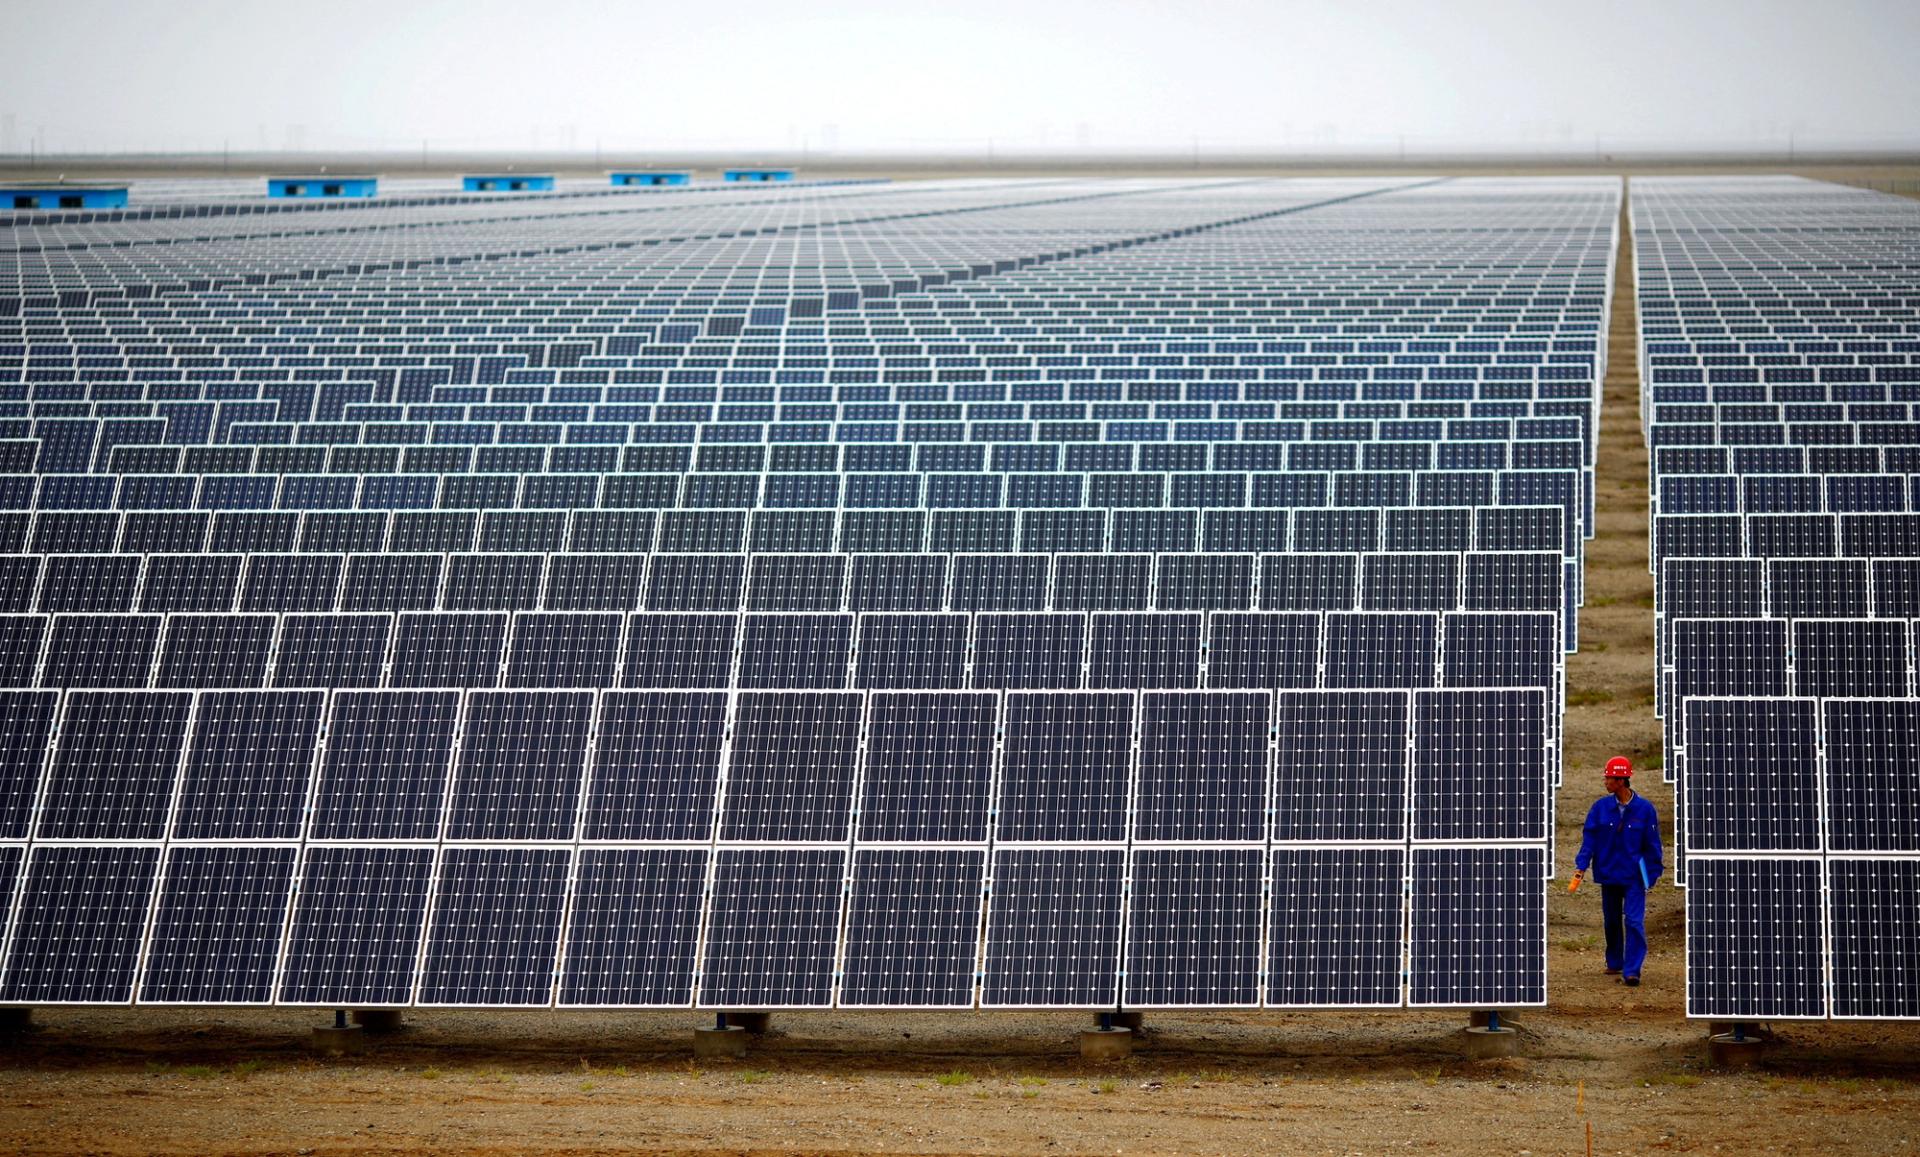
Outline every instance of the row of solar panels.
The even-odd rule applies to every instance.
[[[1061,467],[1073,474],[1216,474],[1385,472],[1412,473],[1582,468],[1583,446],[1578,439],[1529,440],[1497,439],[1373,442],[1325,441],[1104,443],[1009,440],[992,445],[931,440],[918,443],[682,443],[635,445],[427,445],[420,439],[359,445],[362,427],[341,430],[340,445],[252,445],[155,444],[144,419],[125,429],[110,423],[96,430],[42,420],[41,440],[0,440],[0,458],[14,473],[79,474],[463,474],[825,473],[866,474],[1047,472]],[[1881,453],[1848,448],[1872,466],[1861,473],[1880,473]],[[58,482],[53,488],[96,487],[106,484]],[[715,486],[713,482],[674,484],[676,496],[683,486]],[[1888,459],[1917,460],[1890,449]]]
[[[1436,472],[1371,471],[1250,474],[771,474],[372,474],[357,488],[353,476],[277,476],[273,474],[110,474],[12,477],[13,486],[0,479],[0,511],[51,526],[94,524],[116,531],[122,519],[248,521],[291,537],[303,526],[353,526],[352,542],[381,544],[392,519],[431,512],[554,520],[575,514],[659,518],[663,544],[728,542],[754,525],[806,521],[830,537],[834,522],[911,514],[937,522],[964,520],[1003,528],[1009,545],[978,549],[1011,549],[1015,528],[1045,528],[1063,519],[1094,535],[1094,547],[1116,546],[1148,527],[1146,549],[1191,549],[1195,533],[1210,540],[1252,533],[1253,549],[1345,549],[1374,550],[1388,521],[1406,529],[1439,522],[1438,510],[1483,510],[1490,525],[1511,526],[1514,518],[1497,510],[1561,509],[1564,552],[1573,556],[1589,533],[1587,476],[1579,470],[1464,470]],[[1874,518],[1875,514],[1721,514],[1736,524],[1772,518]],[[1706,533],[1698,522],[1673,522],[1674,533]]]
[[[1659,514],[1652,517],[1652,568],[1657,571],[1663,559],[1689,557],[1815,558],[1826,557],[1877,558],[1920,556],[1920,513],[1806,514],[1769,515],[1739,514],[1689,515]]]
[[[912,443],[1271,443],[1352,445],[1373,442],[1586,440],[1585,403],[1572,404],[1576,414],[1528,418],[1419,419],[1392,423],[1382,432],[1369,420],[1322,423],[1256,420],[1177,421],[1147,417],[1144,404],[1121,403],[1136,407],[1139,417],[1050,420],[899,422],[892,414],[865,421],[835,421],[829,414],[802,421],[706,422],[706,406],[689,407],[698,414],[643,422],[509,422],[463,419],[458,413],[403,422],[397,413],[378,421],[278,422],[271,417],[276,401],[206,403],[157,403],[158,416],[133,418],[49,417],[10,420],[12,437],[38,440],[55,452],[91,451],[98,433],[110,433],[112,443],[141,445],[196,444],[286,445],[368,441],[394,445],[492,445],[607,444],[782,443],[869,444]],[[1912,444],[1920,439],[1901,440],[1908,424],[1889,424],[1879,445]],[[77,468],[57,458],[40,469],[51,472]],[[438,412],[462,407],[433,407]]]
[[[1826,474],[1920,474],[1920,447],[1900,446],[1870,446],[1850,445],[1689,446],[1657,448],[1649,455],[1654,478],[1680,474],[1782,474],[1803,473]]]
[[[0,693],[8,726],[29,743],[8,754],[0,827],[9,840],[383,840],[816,843],[1482,841],[1547,840],[1551,768],[1548,697],[1537,688],[1294,692],[1238,691],[979,692],[310,690],[165,692],[12,690]]]
[[[1676,780],[1676,881],[1688,885],[1688,1014],[1724,1018],[1920,1016],[1912,947],[1920,913],[1907,882],[1920,875],[1920,859],[1860,858],[1853,854],[1920,853],[1914,799],[1916,689],[1911,618],[1920,571],[1905,549],[1920,531],[1911,513],[1847,514],[1854,509],[1908,511],[1914,451],[1912,367],[1884,363],[1912,341],[1910,268],[1884,257],[1920,234],[1920,217],[1908,203],[1801,182],[1636,181],[1636,201],[1678,214],[1671,232],[1642,227],[1654,244],[1640,248],[1644,351],[1687,356],[1701,368],[1653,363],[1643,378],[1643,410],[1660,513],[1653,518],[1660,707],[1667,720],[1667,772]],[[1837,312],[1887,348],[1868,351],[1808,341]],[[1858,231],[1834,224],[1798,232],[1767,226],[1845,206],[1876,222]],[[1861,288],[1846,304],[1813,300],[1803,288],[1836,275]],[[1698,243],[1665,250],[1657,242],[1679,238]]]
[[[405,553],[15,555],[0,558],[0,611],[121,612],[516,610],[882,611],[1207,610],[1562,610],[1562,557],[1556,552],[1406,552],[1295,554],[938,554],[932,553],[652,554],[609,547],[598,553]],[[1890,602],[1905,591],[1892,587],[1881,595]],[[1905,570],[1885,575],[1890,583],[1907,578]]]
[[[1209,509],[1181,508],[1028,510],[877,508],[849,510],[666,510],[627,505],[606,509],[515,509],[511,503],[474,502],[437,510],[0,509],[0,545],[8,551],[40,554],[161,553],[355,552],[393,550],[712,552],[799,550],[858,552],[958,552],[1191,551],[1197,546],[1213,553],[1549,549],[1573,556],[1581,546],[1563,505],[1364,505]],[[1674,543],[1696,534],[1728,535],[1719,524],[1676,523]],[[639,497],[649,476],[625,476]],[[1907,518],[1903,515],[1817,516],[1793,518]],[[1430,495],[1436,498],[1483,497],[1469,493]],[[1850,542],[1864,532],[1849,523]]]
[[[1542,847],[1056,848],[505,848],[424,845],[170,848],[154,846],[0,848],[0,892],[19,891],[0,980],[0,1000],[21,1003],[403,1006],[1031,1008],[1512,1006],[1545,1004],[1545,851]]]
[[[80,688],[562,686],[922,689],[1396,687],[1527,685],[1547,689],[1556,703],[1563,677],[1560,622],[1551,612],[1140,612],[1076,613],[639,613],[418,612],[347,614],[0,616],[0,675],[7,685]],[[1911,684],[1904,623],[1885,623],[1899,631],[1898,682]]]
[[[1920,475],[1882,474],[1819,475],[1815,474],[1764,475],[1672,474],[1660,477],[1653,503],[1654,514],[1897,513],[1920,509]]]

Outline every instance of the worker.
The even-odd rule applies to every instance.
[[[1625,756],[1609,758],[1604,771],[1605,795],[1595,802],[1587,815],[1573,883],[1576,889],[1591,863],[1595,881],[1601,885],[1605,931],[1606,974],[1618,976],[1626,986],[1639,986],[1647,949],[1645,930],[1645,894],[1662,875],[1663,863],[1658,817],[1653,805],[1631,789],[1632,763]]]

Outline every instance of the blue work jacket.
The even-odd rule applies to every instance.
[[[1594,882],[1606,885],[1642,886],[1640,863],[1645,864],[1647,884],[1657,880],[1664,869],[1657,813],[1653,805],[1637,793],[1627,805],[1623,816],[1617,802],[1610,794],[1595,801],[1586,818],[1582,844],[1576,859],[1576,869],[1585,870],[1591,865]]]

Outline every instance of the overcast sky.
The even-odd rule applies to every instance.
[[[1307,4],[1272,0],[970,0],[954,4],[895,0],[226,0],[22,0],[6,3],[0,61],[0,151],[67,151],[316,148],[476,149],[790,148],[962,152],[1008,150],[1364,149],[1554,148],[1740,146],[1785,143],[1896,147],[1920,142],[1920,0],[1541,0],[1394,0]]]

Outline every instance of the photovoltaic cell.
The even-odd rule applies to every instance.
[[[20,892],[11,933],[0,1000],[21,1004],[126,1003],[132,996],[140,947],[160,856],[158,847],[49,845],[32,849]]]
[[[299,839],[325,707],[324,691],[211,691],[199,697],[171,835],[181,839]]]
[[[1091,692],[1075,694],[1024,693],[1006,695],[1003,749],[995,838],[1000,841],[1116,841],[1124,839],[1130,803],[1128,790],[1134,727],[1135,696],[1127,692]]]
[[[1088,639],[1088,616],[1077,614],[981,614],[974,617],[974,656],[972,686],[981,689],[1070,689],[1081,687]]]
[[[1920,700],[1833,700],[1821,704],[1827,846],[1830,851],[1920,853]]]
[[[1831,937],[1831,1015],[1836,1018],[1920,1018],[1920,858],[1882,859],[1829,858],[1826,865]]]
[[[1134,849],[1132,856],[1125,976],[1124,1004],[1131,1007],[1176,1006],[1252,1006],[1260,999],[1261,917],[1264,850],[1255,848]]]
[[[1819,851],[1821,844],[1815,702],[1811,700],[1695,698],[1684,702],[1681,723],[1687,775],[1684,821],[1688,851],[1740,851],[1763,852]]]
[[[7,736],[7,743],[0,747],[0,839],[21,839],[27,837],[32,811],[59,705],[59,693],[54,691],[0,690],[0,735]],[[10,892],[0,891],[0,896],[11,896]]]
[[[318,787],[314,796],[309,839],[436,839],[440,837],[442,804],[453,750],[461,695],[453,691],[335,692]]]
[[[1497,841],[1544,840],[1548,837],[1550,768],[1547,740],[1547,695],[1537,689],[1415,691],[1414,695],[1413,838],[1419,840]]]
[[[1257,841],[1264,838],[1269,762],[1269,743],[1272,726],[1270,697],[1262,692],[1203,692],[1190,694],[1150,693],[1142,696],[1133,838],[1137,840],[1217,841]]]
[[[864,699],[860,693],[796,692],[742,692],[736,697],[731,750],[721,811],[720,839],[758,842],[845,841],[849,832]]]
[[[1216,613],[1208,616],[1209,635],[1206,646],[1207,685],[1212,688],[1310,688],[1318,684],[1321,616],[1314,614],[1257,613]]]
[[[595,840],[707,840],[710,835],[726,725],[728,698],[726,692],[612,692],[601,696],[599,723],[593,750],[591,788],[580,837]]]
[[[161,839],[179,770],[193,699],[183,692],[70,692],[41,804],[36,836],[45,839]]]
[[[445,838],[456,840],[567,840],[573,838],[582,776],[585,769],[595,700],[591,692],[474,692],[468,697]]]

